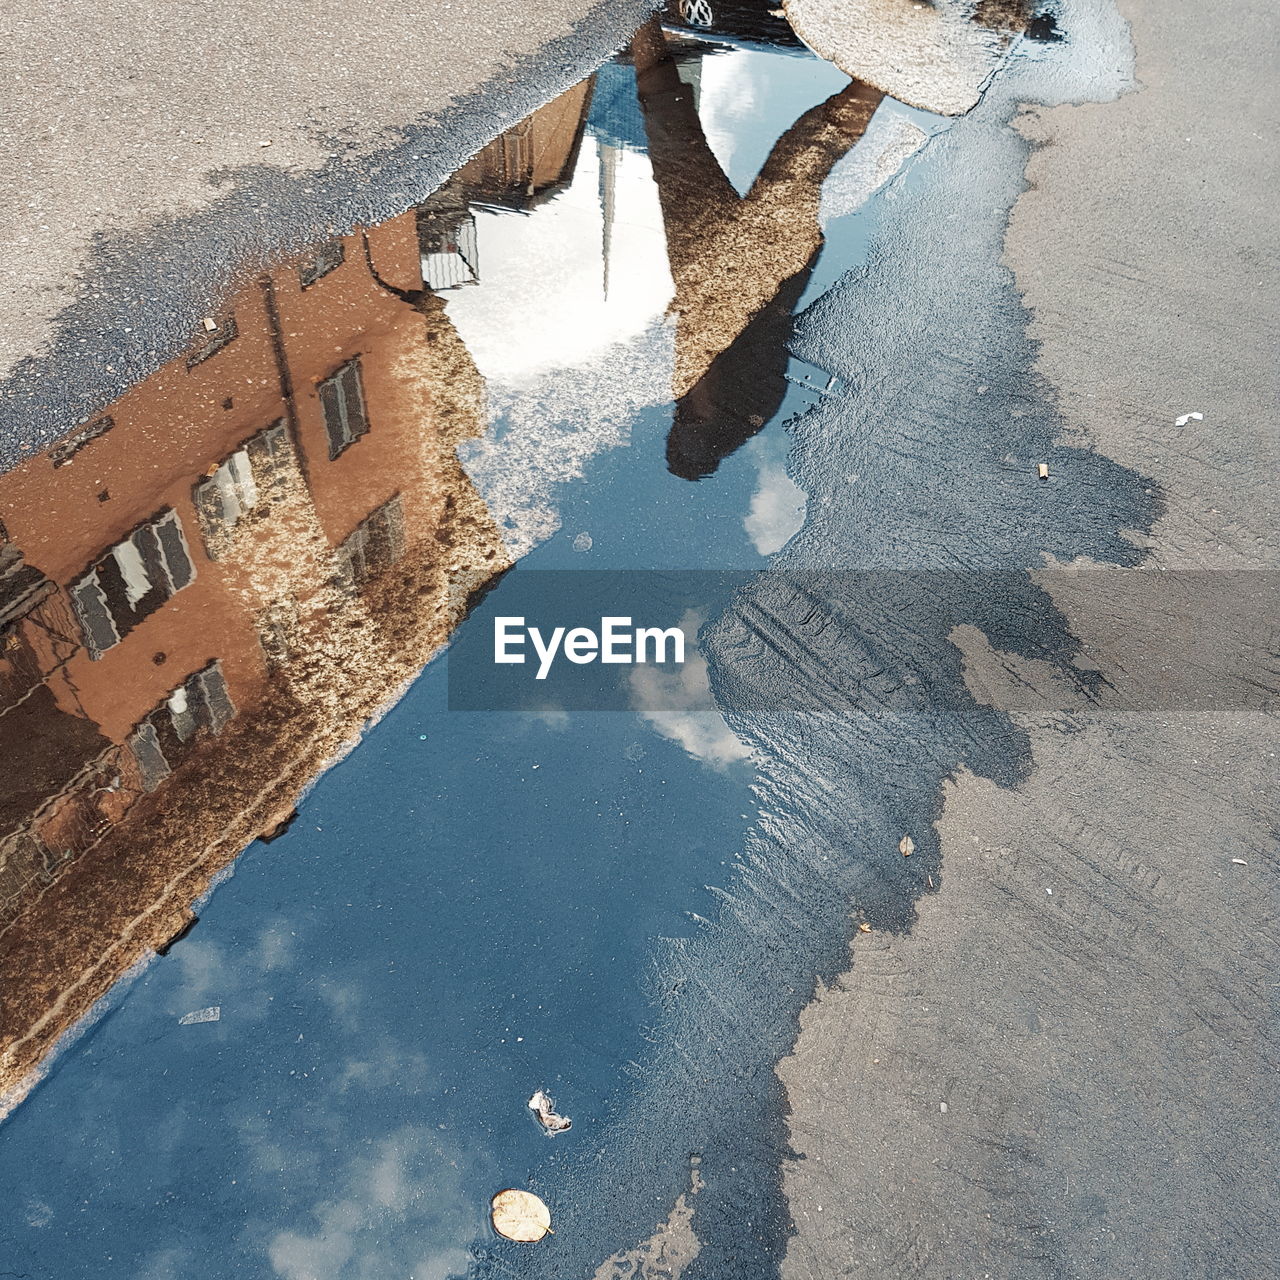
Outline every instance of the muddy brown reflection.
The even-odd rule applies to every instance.
[[[667,37],[656,18],[638,32],[631,46],[655,181],[659,192],[675,295],[669,310],[677,319],[673,396],[678,405],[666,452],[672,473],[692,480],[705,477],[765,424],[782,402],[792,315],[823,246],[818,210],[822,183],[833,166],[863,134],[884,94],[856,81],[799,117],[778,141],[746,196],[739,196],[708,144],[690,84],[684,81]]]
[[[0,625],[0,731],[5,763],[0,812],[0,1097],[18,1087],[57,1039],[138,959],[178,938],[192,923],[190,905],[246,844],[287,824],[302,789],[439,649],[474,594],[511,563],[496,525],[456,458],[457,444],[485,429],[484,383],[437,296],[441,272],[467,271],[467,202],[480,199],[522,209],[555,189],[572,170],[591,96],[588,81],[494,141],[423,208],[325,245],[243,287],[223,314],[207,318],[190,349],[49,450],[0,478]]]

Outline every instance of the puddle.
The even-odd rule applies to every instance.
[[[792,319],[864,262],[885,189],[947,123],[852,82],[772,25],[697,34],[705,4],[678,23],[644,28],[627,51],[493,142],[415,210],[327,243],[247,284],[197,332],[191,347],[45,452],[0,477],[6,623],[0,724],[25,761],[9,784],[0,867],[0,945],[9,1107],[0,1157],[5,1265],[31,1276],[125,1278],[510,1274],[579,1274],[582,1258],[620,1257],[679,1204],[683,1231],[715,1195],[705,1269],[739,1248],[736,1275],[764,1275],[787,1230],[774,1188],[757,1177],[746,1222],[725,1222],[724,1200],[742,1181],[725,1144],[703,1156],[707,1113],[778,1162],[777,1119],[733,1112],[768,1093],[782,1018],[749,1061],[728,1048],[715,1078],[678,1079],[665,1094],[678,1107],[696,1082],[701,1124],[631,1167],[619,1137],[662,1096],[678,1038],[656,1028],[679,999],[671,960],[703,947],[703,921],[738,912],[761,776],[740,703],[688,713],[669,699],[628,712],[450,713],[441,650],[482,592],[486,618],[531,570],[762,570],[806,525],[806,495],[788,472],[789,426],[844,398],[861,374],[818,340],[791,355]],[[503,1186],[533,1186],[566,1227],[536,1258],[493,1240],[485,1222],[490,1195]],[[574,1122],[549,1144],[525,1103],[543,1087]],[[797,1009],[814,966],[781,960],[771,996]],[[820,915],[825,965],[843,944],[845,883]]]
[[[464,1269],[492,1185],[548,1178],[570,1156],[543,1151],[521,1111],[542,1081],[574,1113],[573,1139],[618,1107],[645,1047],[652,940],[686,934],[715,907],[703,884],[725,877],[753,809],[747,751],[728,729],[675,714],[449,716],[438,663],[413,681],[461,618],[468,598],[512,564],[606,568],[760,566],[802,523],[804,498],[786,476],[784,423],[828,391],[832,376],[786,356],[790,317],[821,257],[821,183],[863,130],[878,99],[844,90],[848,77],[797,49],[700,40],[651,30],[637,60],[625,54],[491,144],[415,211],[330,243],[248,285],[203,326],[191,348],[51,450],[0,478],[10,572],[6,722],[43,746],[15,797],[4,867],[7,1058],[11,1103],[22,1096],[37,1063],[126,970],[157,948],[173,950],[110,997],[4,1129],[10,1177],[56,1132],[78,1134],[75,1155],[27,1166],[18,1200],[48,1206],[10,1240],[25,1267],[126,1276],[233,1257],[289,1275],[403,1261],[441,1275]],[[724,276],[747,254],[754,274],[727,317],[715,314]],[[189,905],[245,845],[264,834],[208,903]],[[363,740],[301,803],[313,775]],[[92,1244],[111,1221],[115,1255]]]

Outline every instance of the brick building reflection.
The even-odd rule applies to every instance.
[[[95,419],[0,479],[0,957],[0,1095],[24,1078],[57,1038],[140,956],[179,935],[208,880],[256,837],[270,835],[288,821],[301,789],[442,645],[472,596],[510,563],[497,527],[456,459],[457,444],[485,428],[484,384],[430,284],[443,209],[474,200],[534,201],[571,171],[591,90],[587,83],[491,144],[422,209],[326,244],[248,285],[202,327],[189,352],[139,384]]]

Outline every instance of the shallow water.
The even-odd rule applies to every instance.
[[[656,957],[717,910],[709,885],[728,882],[755,810],[748,750],[709,705],[635,713],[449,713],[443,662],[435,661],[315,788],[283,835],[251,846],[200,910],[196,928],[110,994],[4,1125],[5,1263],[30,1276],[161,1276],[463,1274],[488,1234],[484,1207],[499,1185],[538,1185],[553,1202],[559,1168],[589,1151],[603,1123],[622,1110],[650,1046]],[[672,452],[672,369],[688,339],[666,317],[675,286],[666,253],[684,159],[667,153],[665,209],[649,153],[649,129],[702,122],[705,172],[744,195],[784,132],[848,78],[799,50],[682,39],[667,82],[642,105],[631,65],[618,61],[497,145],[427,206],[474,228],[470,262],[423,259],[444,285],[430,340],[446,328],[484,381],[488,418],[458,451],[495,527],[528,570],[759,568],[802,524],[805,500],[786,475],[784,423],[815,402],[827,374],[787,358],[783,323],[753,346],[776,364],[748,422],[726,411],[683,428],[694,474]],[[346,687],[324,663],[342,665],[341,605],[327,602],[327,634],[307,637],[302,657],[313,668],[299,723],[349,733],[414,672],[378,650]],[[856,261],[864,242],[855,205],[868,194],[856,174],[821,252],[816,200],[825,169],[809,180],[797,218],[817,257],[789,296],[794,308]],[[198,786],[200,807],[236,804],[217,769],[244,776],[282,762],[201,728],[197,747],[214,761],[211,781],[169,751],[173,771],[143,803]],[[405,385],[434,384],[410,368],[394,292],[358,334],[372,443],[381,409],[368,366],[394,349]],[[365,489],[442,485],[411,421],[357,479]],[[130,462],[106,452],[123,434],[115,423],[52,476],[114,488]],[[340,273],[367,261],[393,290],[413,289],[405,248],[383,228],[371,251],[349,236]],[[96,693],[104,738],[151,698],[149,670],[135,688]],[[56,906],[105,894],[91,835]],[[541,1086],[575,1122],[571,1133],[549,1141],[523,1104]],[[128,679],[157,623],[147,614],[103,657]],[[250,547],[245,580],[225,583],[229,595],[280,596],[253,564],[277,551]],[[305,347],[321,349],[363,306],[350,291]],[[286,347],[309,318],[307,291],[276,303]],[[164,431],[162,383],[140,390],[143,437]],[[100,533],[78,527],[52,561],[86,562]],[[634,1192],[662,1218],[670,1197],[640,1180]],[[236,659],[216,654],[243,717]],[[108,761],[96,793],[130,791]],[[133,471],[134,506],[162,505]],[[256,339],[238,303],[239,333],[225,352]],[[528,162],[528,188],[493,184]],[[21,549],[42,568],[52,557],[30,536]],[[212,386],[239,399],[242,368]],[[878,128],[919,114],[888,105]],[[216,843],[217,814],[192,840]],[[485,616],[502,606],[502,583],[486,599]],[[218,1019],[182,1022],[184,1015],[213,1007]],[[302,462],[309,479],[325,464],[311,453]],[[170,470],[199,473],[190,452]],[[215,369],[219,351],[182,373]],[[341,522],[315,502],[322,529]],[[110,918],[84,934],[102,942]],[[473,534],[491,557],[497,540]]]
[[[887,565],[1028,568],[1043,549],[1124,560],[1119,528],[1142,528],[1153,506],[1136,478],[1055,442],[1061,425],[1034,380],[1022,314],[997,264],[1004,206],[975,180],[966,208],[930,208],[930,185],[950,189],[944,122],[874,95],[802,49],[647,29],[627,53],[496,141],[415,212],[342,240],[342,248],[249,285],[185,358],[139,386],[55,459],[42,456],[4,478],[7,532],[29,563],[66,585],[94,564],[116,639],[91,663],[63,617],[50,741],[76,744],[81,772],[45,783],[42,848],[68,851],[21,890],[53,885],[6,937],[7,1017],[32,1028],[28,1059],[63,1044],[35,1091],[14,1088],[0,1150],[5,1265],[30,1276],[75,1277],[582,1275],[645,1238],[688,1192],[701,1245],[682,1261],[688,1278],[770,1275],[789,1225],[776,1178],[787,1149],[774,1067],[814,980],[843,964],[851,904],[878,928],[909,928],[915,899],[941,875],[930,827],[940,782],[962,764],[1008,784],[1025,768],[1025,742],[996,711],[971,704],[949,636],[958,620],[1066,667],[1076,655],[1062,620],[1023,576],[997,601],[970,580],[943,597],[911,574],[863,596],[780,572]],[[486,642],[489,620],[538,596],[543,572],[587,569],[658,583],[704,631],[686,681],[650,684],[625,710],[462,711],[440,643]],[[170,505],[182,517],[195,580],[165,594],[156,562],[100,553]],[[498,1243],[485,1219],[489,1197],[505,1185],[532,1186],[551,1203],[558,1234],[535,1250]],[[1089,478],[1090,507],[1027,484],[1039,456]],[[944,276],[925,315],[898,317],[894,288],[912,270]],[[868,252],[890,202],[916,236],[906,260]],[[240,442],[278,418],[288,431],[285,452],[230,464]],[[918,676],[954,693],[945,716],[891,700]],[[549,1140],[524,1104],[545,1087],[574,1128]],[[248,844],[187,935],[186,906]],[[216,661],[234,714],[205,686],[177,689]],[[873,715],[852,699],[869,675],[888,690]],[[155,731],[167,777],[135,737],[143,716]],[[894,541],[903,504],[918,516],[913,540]],[[9,517],[38,493],[54,518]],[[918,833],[911,864],[895,852],[901,830]],[[361,405],[340,378],[359,360]]]

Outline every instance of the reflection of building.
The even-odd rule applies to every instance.
[[[508,563],[501,539],[456,459],[456,444],[483,428],[483,386],[437,298],[422,287],[416,215],[412,213],[336,242],[243,288],[224,314],[207,320],[192,350],[128,392],[101,417],[0,479],[0,737],[6,765],[0,789],[0,983],[5,1009],[0,1093],[31,1068],[56,1035],[142,953],[176,934],[209,877],[253,839],[287,818],[302,787],[440,646],[471,595]]]
[[[594,81],[588,79],[534,112],[531,116],[489,143],[419,208],[418,225],[423,280],[434,290],[451,289],[478,282],[480,270],[473,205],[525,211],[560,192],[573,174],[585,126]]]

